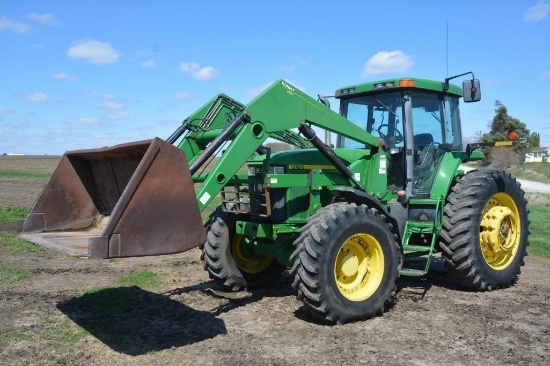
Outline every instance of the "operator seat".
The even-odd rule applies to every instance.
[[[414,144],[416,151],[420,151],[427,146],[434,142],[433,137],[430,133],[419,133],[421,134],[414,135]]]
[[[414,136],[415,154],[416,159],[414,167],[414,186],[416,189],[429,190],[435,176],[435,171],[433,171],[432,166],[435,162],[438,154],[438,143],[434,143],[433,136],[429,133],[422,133]]]
[[[434,142],[433,137],[430,133],[419,133],[421,134],[414,135],[414,139],[415,157],[416,164],[420,164],[422,162],[424,153],[424,149]]]

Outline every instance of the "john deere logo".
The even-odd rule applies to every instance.
[[[287,92],[292,95],[294,93],[295,89],[296,88],[294,88],[284,81],[281,81],[282,86],[286,89],[287,89]]]

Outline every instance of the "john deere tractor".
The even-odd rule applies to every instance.
[[[67,152],[20,228],[21,235],[28,240],[73,254],[99,258],[170,254],[201,246],[204,267],[212,279],[229,290],[250,289],[272,285],[287,268],[293,278],[292,286],[308,311],[326,322],[339,323],[370,318],[384,311],[390,301],[397,277],[426,275],[435,252],[440,252],[453,279],[463,286],[479,290],[492,290],[512,285],[520,272],[528,243],[529,222],[524,193],[514,177],[505,171],[489,169],[464,172],[460,164],[484,158],[478,144],[463,146],[458,101],[475,102],[481,98],[479,81],[470,73],[461,88],[449,83],[453,76],[442,82],[411,78],[388,79],[339,88],[334,95],[340,102],[340,114],[331,110],[326,97],[315,100],[284,80],[277,81],[246,105],[220,93],[184,121],[167,140],[155,139],[98,149]],[[199,213],[213,202],[219,203],[204,226]],[[288,144],[287,151],[272,152],[269,147],[271,140]],[[324,141],[316,135],[324,132]]]

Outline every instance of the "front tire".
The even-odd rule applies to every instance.
[[[204,262],[204,269],[209,273],[209,277],[228,290],[233,291],[266,287],[278,280],[285,267],[278,263],[276,259],[270,256],[251,257],[240,250],[242,241],[247,239],[243,236],[235,234],[235,226],[238,215],[223,211],[219,206],[211,216],[205,226],[207,239],[202,248],[201,258]]]
[[[482,290],[490,290],[507,287],[515,283],[521,267],[524,263],[524,258],[528,244],[529,226],[527,203],[524,197],[524,192],[513,176],[502,170],[487,169],[469,172],[453,187],[446,204],[444,212],[444,221],[439,244],[451,277],[462,286]]]
[[[389,304],[401,261],[401,251],[391,225],[375,209],[348,203],[336,203],[322,209],[309,219],[307,224],[302,228],[300,237],[295,241],[296,249],[291,258],[293,265],[290,272],[294,277],[293,286],[298,292],[298,298],[303,301],[306,307],[315,317],[328,322],[341,324],[346,322],[371,318],[382,313],[385,307]]]

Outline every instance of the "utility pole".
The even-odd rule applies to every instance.
[[[479,135],[477,140],[479,141],[477,142],[481,141],[482,135],[483,135],[483,131],[481,130],[477,131],[479,132]]]

